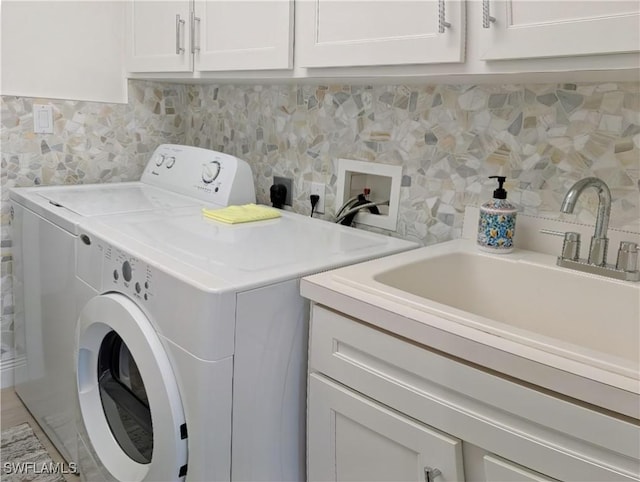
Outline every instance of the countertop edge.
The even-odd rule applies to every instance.
[[[357,319],[413,342],[498,373],[584,403],[602,411],[610,411],[640,421],[640,394],[626,390],[527,358],[447,331],[394,312],[372,303],[371,296],[335,282],[330,271],[302,279],[300,286],[302,296],[314,302]]]

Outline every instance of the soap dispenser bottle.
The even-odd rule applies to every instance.
[[[496,178],[498,182],[498,187],[493,193],[493,199],[483,204],[480,208],[477,242],[480,249],[496,253],[507,253],[513,251],[513,241],[515,233],[517,211],[514,205],[507,201],[507,191],[502,187],[507,178],[503,176],[489,176],[490,179]]]

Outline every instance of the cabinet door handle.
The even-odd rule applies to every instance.
[[[483,18],[483,28],[489,28],[491,23],[493,23],[496,21],[495,17],[491,16],[490,13],[490,0],[482,0]]]
[[[425,482],[434,482],[434,479],[442,474],[440,470],[439,469],[426,466],[424,469],[424,474]]]
[[[445,0],[438,0],[438,33],[444,33],[446,28],[450,28],[451,24],[445,21],[446,14],[445,9]]]
[[[182,18],[181,20],[180,14],[176,14],[176,54],[179,55],[185,51],[184,47],[181,44],[181,39],[182,35],[181,34],[182,26],[184,26],[185,22]]]
[[[191,44],[191,53],[194,54],[200,51],[200,42],[199,44],[200,32],[201,18],[196,16],[192,10],[191,15],[191,34],[190,38]],[[198,34],[196,37],[196,21],[198,25]],[[196,38],[198,38],[198,43],[196,46]]]

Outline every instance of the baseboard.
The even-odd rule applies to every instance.
[[[24,357],[19,357],[0,361],[0,375],[1,387],[2,389],[14,386],[14,368],[26,362]]]

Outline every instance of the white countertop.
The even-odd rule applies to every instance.
[[[500,323],[487,329],[473,322],[473,317],[465,317],[455,310],[448,310],[439,303],[430,304],[394,290],[376,282],[373,275],[418,260],[426,250],[475,249],[472,240],[457,240],[303,278],[300,291],[304,297],[349,316],[362,320],[380,329],[428,348],[442,352],[494,372],[582,402],[640,420],[640,373],[637,360],[624,360],[603,356],[600,363],[590,363],[588,349],[585,356],[566,356],[561,343],[559,349],[550,349],[541,342],[525,343],[523,337],[507,335],[500,331]],[[553,260],[554,256],[526,251],[518,255],[517,249],[511,256],[529,255],[544,263]],[[640,286],[634,286],[630,299]]]

